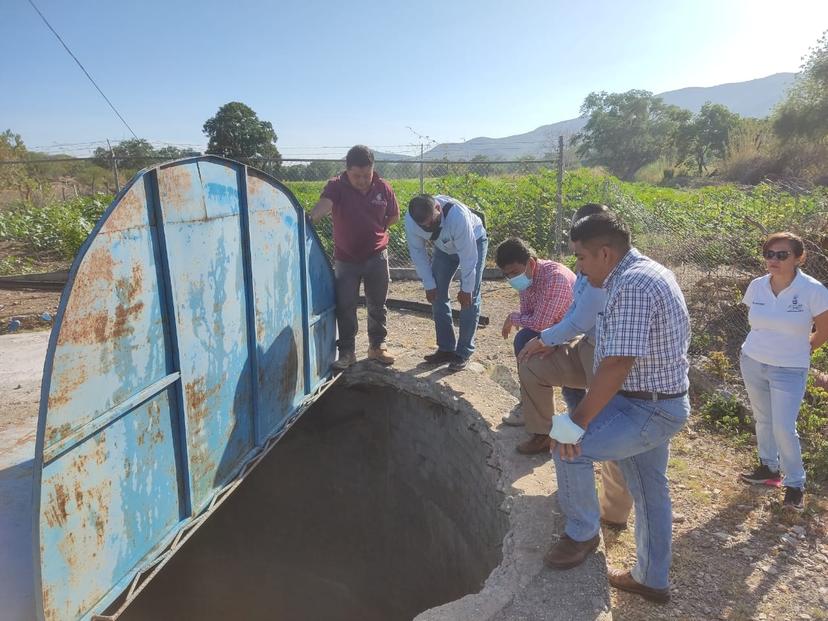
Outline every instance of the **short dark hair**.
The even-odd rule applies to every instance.
[[[619,216],[611,212],[602,212],[578,220],[570,231],[570,240],[584,244],[595,245],[607,245],[625,253],[631,246],[631,238],[629,229]]]
[[[364,145],[357,145],[348,150],[346,157],[346,169],[349,169],[353,167],[365,167],[374,164],[374,155],[371,149]]]
[[[426,194],[422,194],[413,197],[410,201],[408,206],[408,210],[413,220],[419,224],[425,221],[430,215],[433,212],[436,201],[433,196]]]
[[[495,261],[498,267],[502,269],[507,266],[515,263],[524,265],[528,263],[529,259],[536,255],[529,246],[522,240],[518,238],[511,238],[500,243],[496,250]]]
[[[606,205],[594,203],[587,203],[579,208],[573,215],[572,222],[574,223],[583,218],[600,213],[605,213],[610,211]]]
[[[768,236],[763,244],[762,249],[763,252],[767,250],[771,244],[780,241],[784,241],[788,243],[795,258],[801,258],[805,253],[804,244],[802,238],[797,235],[786,231],[782,232],[774,233]]]

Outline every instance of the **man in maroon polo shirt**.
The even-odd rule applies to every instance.
[[[388,365],[393,364],[395,359],[388,351],[385,344],[389,273],[387,247],[389,239],[388,228],[399,220],[399,208],[393,189],[373,171],[374,154],[367,146],[357,145],[349,150],[346,157],[346,170],[339,176],[328,181],[310,215],[314,224],[331,213],[333,222],[334,258],[339,358],[333,365],[339,369],[344,369],[356,362],[355,342],[358,326],[356,311],[360,282],[363,280],[368,314],[369,358]]]

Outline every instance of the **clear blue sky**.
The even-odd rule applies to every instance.
[[[654,92],[752,79],[783,71],[796,71],[808,50],[828,26],[828,0],[711,0],[566,2],[547,0],[434,0],[325,2],[312,0],[208,0],[192,1],[34,0],[139,136],[155,141],[205,146],[202,124],[226,101],[241,100],[274,125],[283,156],[341,156],[349,144],[365,143],[385,151],[412,152],[403,145],[418,141],[408,126],[443,143],[481,136],[499,137],[529,131],[537,126],[574,117],[585,95],[594,90],[621,91],[640,87]],[[25,0],[1,0],[0,11],[0,132],[7,127],[22,135],[28,147],[129,138],[129,134]]]

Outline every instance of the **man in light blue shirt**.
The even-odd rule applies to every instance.
[[[438,350],[424,357],[427,362],[434,364],[448,363],[452,370],[464,370],[475,348],[475,337],[481,306],[480,290],[488,243],[486,232],[482,220],[460,201],[444,195],[420,195],[412,198],[404,221],[409,252],[417,273],[423,284],[428,302],[432,304]],[[459,267],[460,274],[460,289],[457,298],[461,305],[458,338],[454,333],[449,295],[449,285]],[[433,245],[432,260],[428,255],[427,246],[430,241]]]
[[[548,436],[540,437],[541,430],[550,428],[554,414],[554,386],[559,386],[568,411],[573,412],[585,394],[584,386],[588,386],[593,378],[596,320],[606,305],[607,293],[605,289],[592,286],[584,274],[579,273],[573,286],[573,303],[560,322],[541,332],[539,337],[528,342],[518,359],[522,402],[527,429],[535,433],[531,439],[518,447],[519,452],[530,454],[540,447],[548,451]],[[601,518],[604,525],[615,530],[625,529],[633,503],[622,472],[615,462],[602,463],[602,485],[600,495]],[[586,204],[573,215],[573,225],[584,217],[609,211],[604,205]],[[505,424],[515,424],[514,417],[503,418]]]

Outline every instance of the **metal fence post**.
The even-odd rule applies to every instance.
[[[118,170],[117,164],[117,160],[115,156],[114,151],[110,143],[109,139],[107,139],[107,143],[109,148],[110,153],[113,172],[116,188],[116,193],[120,193],[120,186]]]
[[[559,134],[558,143],[558,156],[557,167],[556,190],[556,206],[555,243],[555,252],[558,257],[563,256],[561,241],[563,221],[563,213],[562,192],[564,164],[563,159],[564,154],[563,147],[563,136]]]
[[[424,164],[423,160],[424,152],[424,146],[422,142],[420,145],[421,150],[420,155],[419,170],[420,194],[424,194]]]

